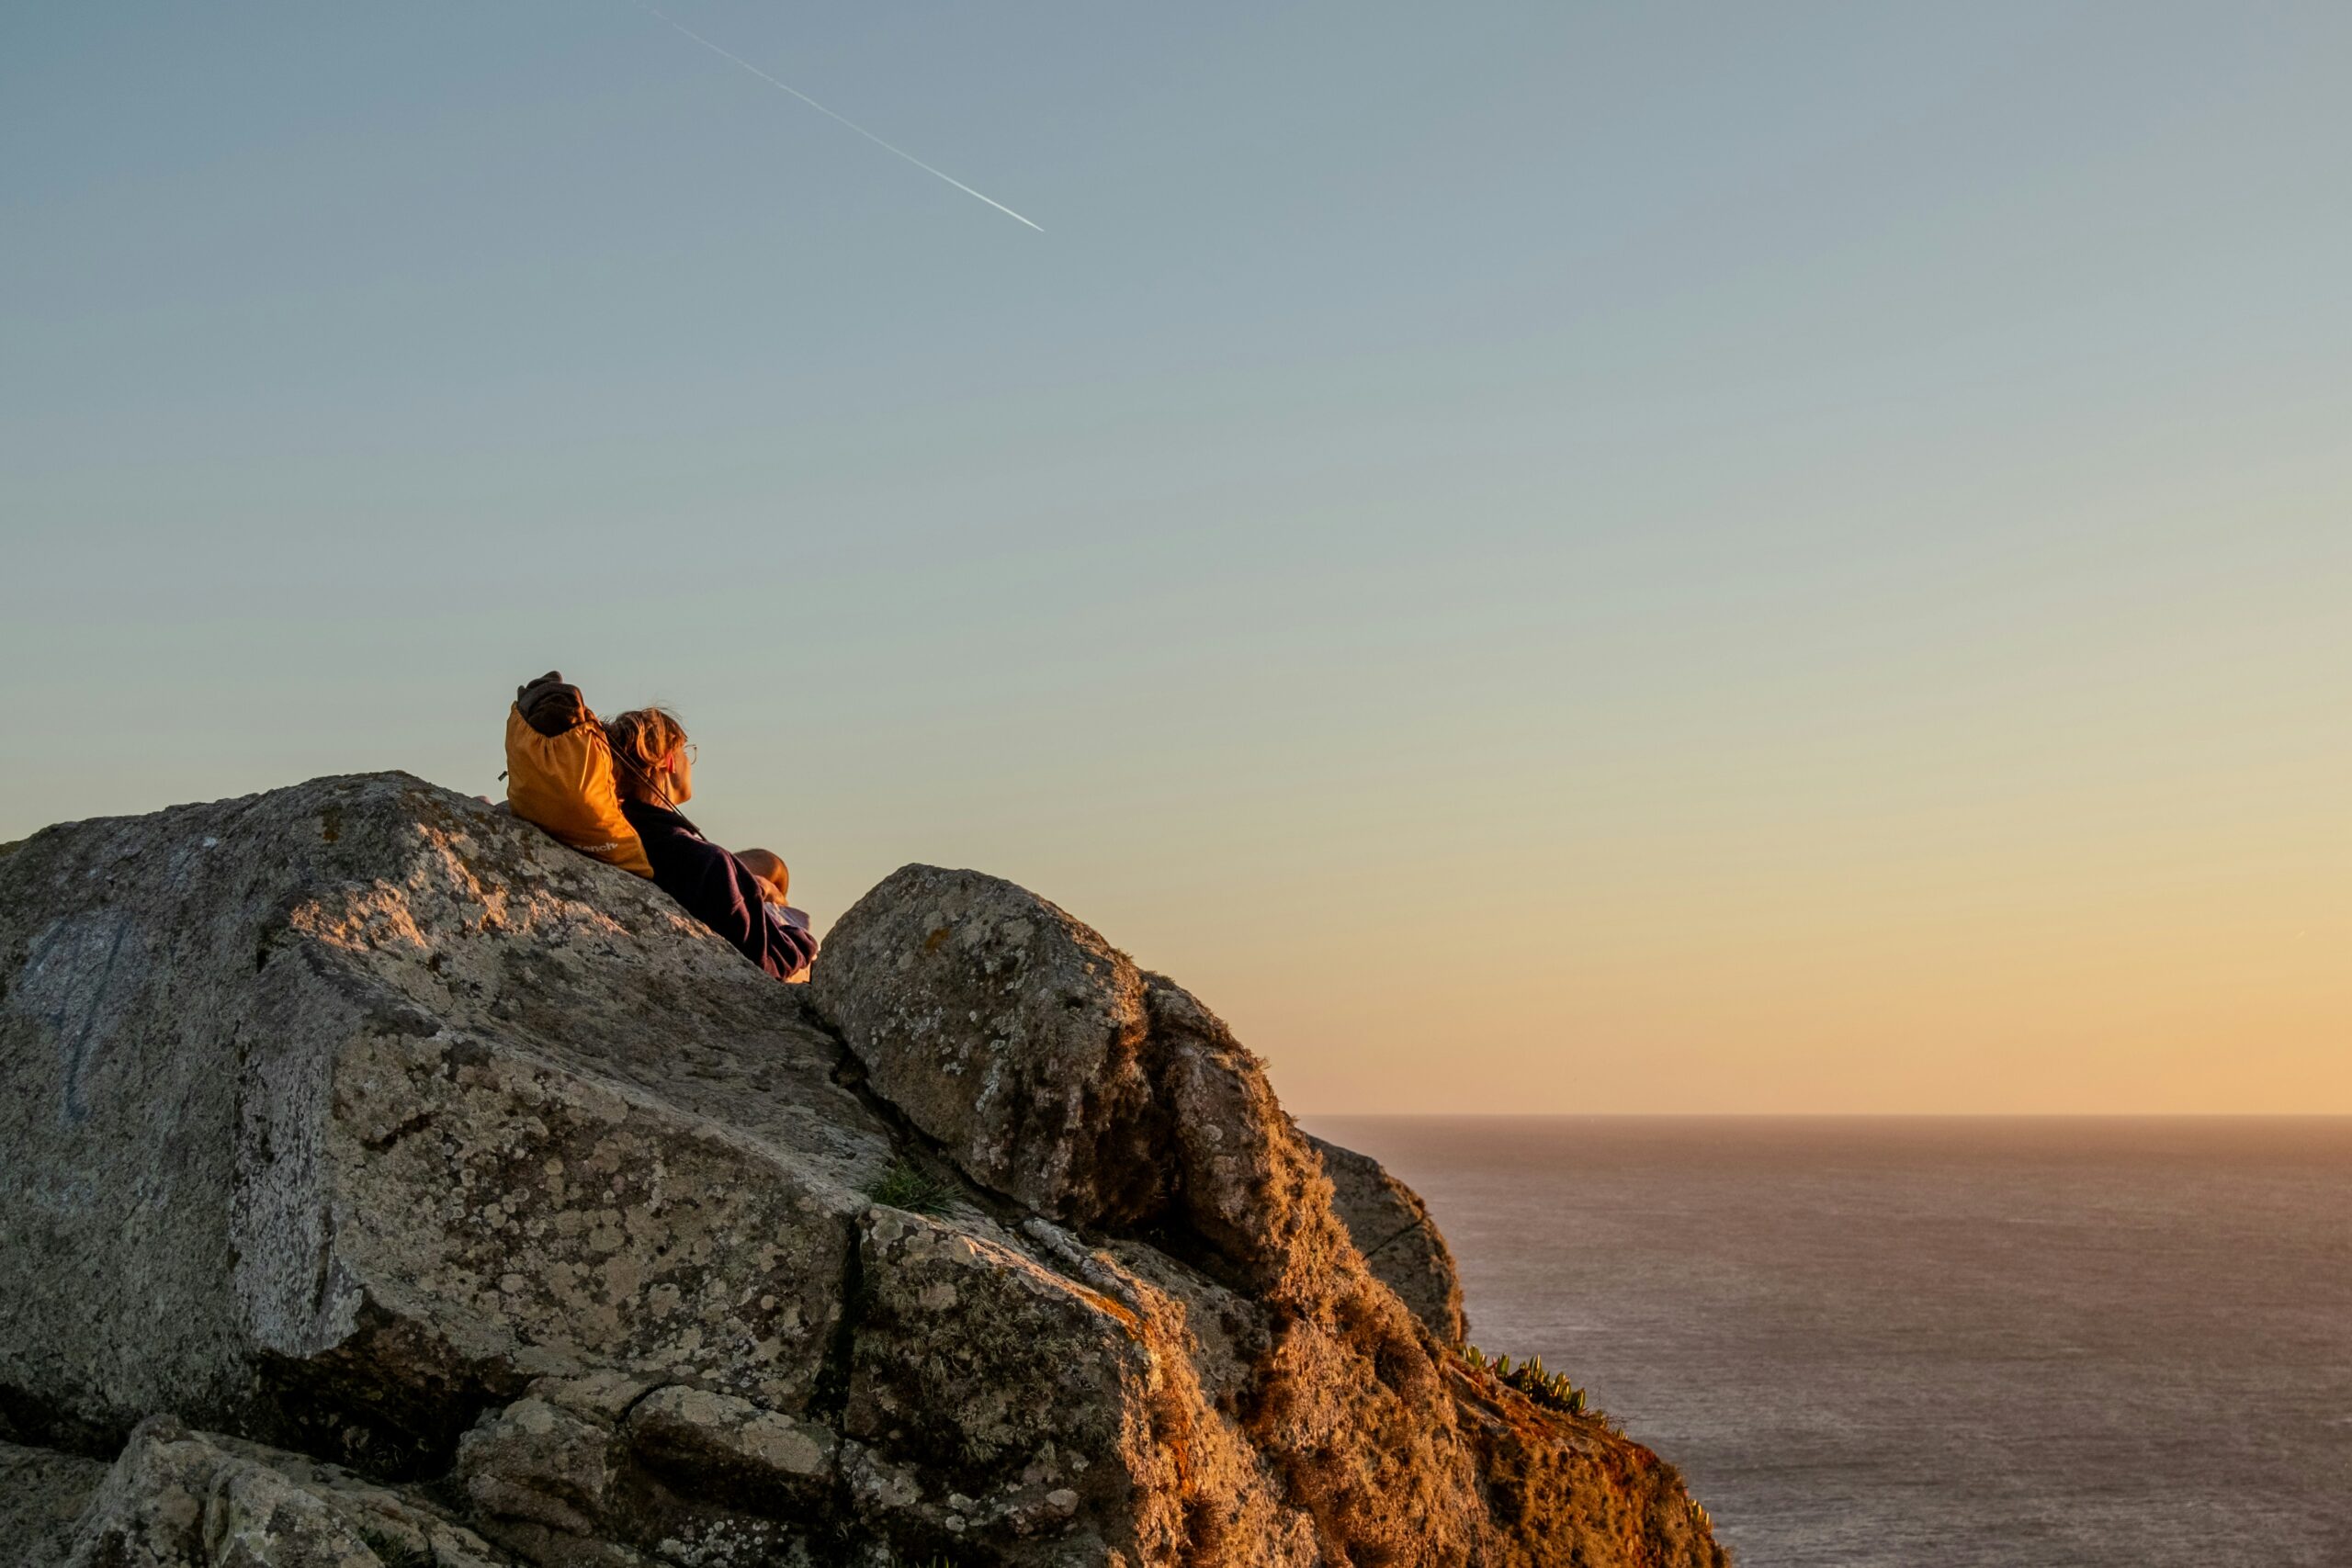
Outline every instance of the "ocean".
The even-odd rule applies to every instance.
[[[1430,1202],[1461,1265],[1474,1343],[1567,1372],[1632,1434],[1677,1463],[1745,1568],[2352,1568],[2352,1119],[1307,1118],[1310,1131],[1379,1158]]]

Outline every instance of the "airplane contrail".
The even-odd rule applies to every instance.
[[[1018,212],[959,181],[885,140],[674,19],[660,8],[639,2],[642,9],[692,40],[820,112],[902,159],[1037,231],[1044,232],[1042,227]]]

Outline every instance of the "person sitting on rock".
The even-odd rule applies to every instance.
[[[676,808],[692,798],[694,749],[676,716],[658,706],[625,712],[603,723],[613,757],[621,811],[640,839],[657,886],[772,976],[787,981],[803,976],[817,949],[816,940],[808,931],[770,915],[762,879],[738,857],[707,840]]]
[[[737,857],[761,883],[768,915],[805,933],[810,933],[810,921],[808,913],[789,904],[789,868],[780,856],[763,848],[750,848],[738,852]],[[806,980],[805,971],[794,979]]]

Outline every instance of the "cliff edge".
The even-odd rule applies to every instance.
[[[480,802],[393,773],[319,780],[257,796],[54,827],[0,852],[0,1562],[85,1568],[633,1568],[775,1564],[1265,1568],[1554,1564],[1697,1568],[1726,1561],[1671,1467],[1599,1420],[1536,1404],[1461,1351],[1460,1289],[1427,1211],[1372,1161],[1309,1142],[1280,1109],[1259,1062],[1206,1007],[1048,902],[978,874],[908,866],[842,918],[807,987],[775,985],[646,883],[576,855]]]

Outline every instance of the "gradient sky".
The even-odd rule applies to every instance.
[[[116,4],[0,16],[0,835],[377,767],[494,794],[503,708],[517,681],[559,665],[603,708],[671,701],[701,742],[695,817],[721,842],[781,850],[820,924],[903,861],[976,865],[1035,887],[1216,1006],[1306,1111],[2352,1111],[2352,6],[1842,6],[673,4],[683,22],[1044,226],[1034,233],[707,53],[628,3]]]

